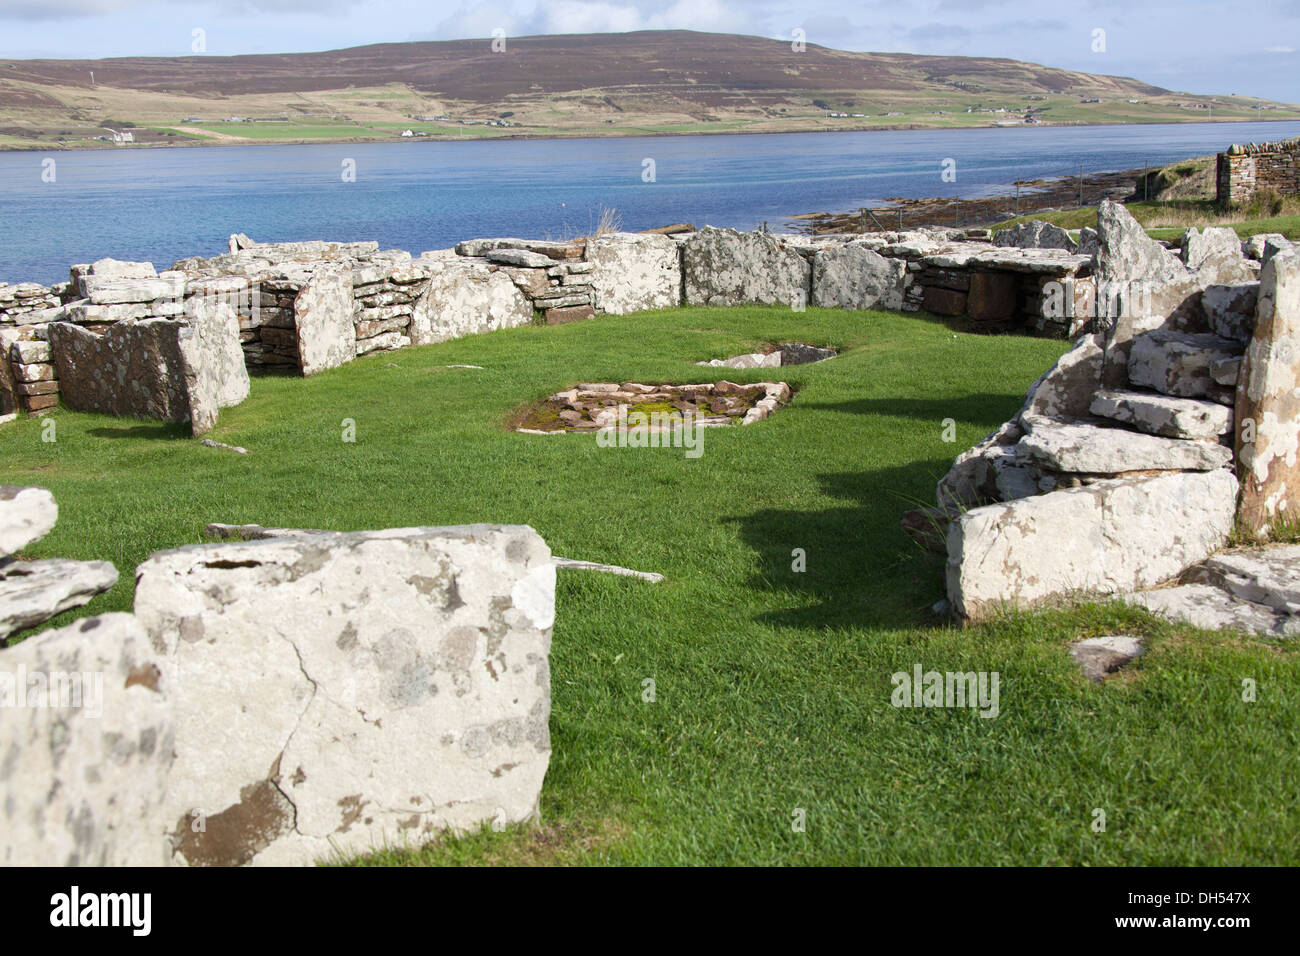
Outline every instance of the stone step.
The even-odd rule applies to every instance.
[[[1034,418],[1029,431],[1015,446],[1016,459],[1060,472],[1083,474],[1115,475],[1143,471],[1210,471],[1222,468],[1231,458],[1231,449],[1216,443],[1159,437],[1125,429],[1053,422]]]
[[[1222,588],[1210,584],[1194,583],[1174,587],[1129,593],[1119,596],[1125,603],[1142,607],[1157,615],[1173,621],[1209,630],[1229,629],[1277,637],[1300,635],[1300,620],[1263,605],[1238,599]]]
[[[1218,403],[1190,398],[1181,398],[1148,392],[1116,389],[1098,391],[1090,405],[1090,413],[1129,425],[1147,434],[1179,439],[1214,439],[1231,431],[1233,423],[1232,410]]]
[[[111,588],[118,580],[118,572],[111,563],[104,561],[81,561],[54,559],[28,562],[11,561],[0,565],[0,640],[20,630],[38,625],[59,613],[83,605],[95,596]]]
[[[1127,369],[1130,384],[1154,389],[1167,395],[1194,398],[1208,397],[1216,401],[1231,402],[1231,390],[1217,384],[1211,373],[1211,365],[1242,355],[1242,344],[1216,335],[1184,333],[1165,329],[1158,329],[1139,334],[1133,338]]]
[[[1201,562],[1224,545],[1232,528],[1238,482],[1229,471],[1183,472],[1146,478],[1114,480],[972,509],[953,520],[948,535],[947,593],[956,614],[974,619],[991,616],[1007,605],[1021,607],[1078,593],[1121,594],[1159,585]]]
[[[1300,616],[1300,544],[1216,554],[1187,576],[1191,582],[1213,585],[1223,589],[1238,599],[1265,606],[1284,614]]]

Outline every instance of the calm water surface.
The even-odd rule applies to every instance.
[[[478,236],[566,237],[591,231],[603,206],[617,209],[624,229],[635,230],[679,222],[748,228],[804,212],[849,210],[895,196],[983,196],[1002,192],[1015,180],[1138,167],[1222,150],[1231,142],[1265,141],[1300,135],[1300,122],[700,136],[577,140],[473,141],[0,153],[0,281],[62,281],[70,264],[109,256],[168,265],[179,257],[224,253],[228,234],[241,231],[260,241],[315,239],[366,240],[419,253]],[[957,182],[941,182],[942,162],[956,160]],[[53,158],[55,182],[44,182],[42,162]],[[355,182],[342,181],[347,160],[355,162]],[[643,181],[646,159],[654,160],[654,182]]]

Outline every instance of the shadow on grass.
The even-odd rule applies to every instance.
[[[895,468],[817,476],[825,495],[849,502],[845,506],[819,510],[767,509],[732,519],[739,525],[741,537],[759,555],[760,571],[749,583],[754,590],[792,596],[795,606],[758,615],[757,620],[772,626],[806,628],[870,627],[897,628],[939,623],[928,608],[943,595],[943,557],[923,550],[903,534],[899,522],[905,510],[932,502],[936,478],[945,473],[951,461],[931,458]],[[803,549],[805,570],[797,570],[795,549]]]
[[[805,403],[800,407],[857,414],[907,418],[933,425],[937,430],[945,417],[977,425],[990,433],[1016,412],[1008,413],[1008,396],[1004,393],[986,393],[963,396],[959,398],[927,399],[901,398],[861,398],[838,402],[819,402]],[[954,447],[953,457],[965,449]],[[946,472],[947,465],[939,473]]]
[[[192,437],[191,426],[187,423],[173,423],[160,422],[156,423],[143,423],[120,427],[100,427],[89,429],[87,433],[94,436],[104,438],[154,439],[173,440]]]

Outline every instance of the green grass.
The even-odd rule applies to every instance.
[[[231,122],[218,121],[187,124],[192,127],[252,139],[312,139],[353,138],[374,134],[373,130],[353,122],[314,122],[308,123],[286,122]]]
[[[1293,240],[1300,240],[1300,215],[1263,216],[1253,215],[1250,210],[1219,212],[1209,200],[1178,200],[1167,202],[1129,202],[1125,207],[1153,238],[1173,240],[1180,239],[1190,224],[1202,228],[1211,225],[1232,227],[1243,239],[1261,233],[1280,233]],[[1076,209],[1034,213],[1000,222],[991,227],[996,231],[1036,219],[1054,223],[1066,229],[1076,230],[1084,226],[1096,227],[1097,206]],[[1180,225],[1161,225],[1171,220],[1180,221]]]
[[[545,328],[528,327],[366,358],[310,379],[258,378],[246,403],[224,411],[212,438],[251,449],[247,458],[200,446],[177,427],[58,411],[57,443],[42,443],[39,420],[0,427],[0,481],[49,487],[60,501],[60,523],[29,555],[112,559],[123,581],[80,613],[130,608],[133,568],[155,549],[197,542],[206,521],[348,529],[486,521],[531,523],[558,554],[665,573],[665,584],[562,571],[552,655],[552,757],[541,801],[541,823],[372,854],[368,864],[522,863],[1288,864],[1300,854],[1295,782],[1300,776],[1300,663],[1293,645],[1198,632],[1102,605],[1015,615],[973,628],[948,628],[927,610],[942,594],[942,560],[919,550],[898,529],[902,510],[927,501],[953,456],[1017,411],[1025,388],[1064,350],[1064,342],[964,334],[918,315],[742,308],[680,309]],[[702,457],[688,460],[681,449],[599,449],[591,435],[522,436],[502,426],[518,406],[581,380],[701,381],[695,360],[733,355],[786,339],[847,349],[826,363],[779,370],[798,391],[792,403],[764,423],[706,432]],[[999,671],[1001,716],[986,720],[967,710],[903,710],[890,706],[891,673],[924,669]],[[1123,674],[1098,687],[1080,677],[1065,648],[1076,638],[1116,632],[1145,634],[1151,651]],[[1258,681],[1258,702],[1241,702],[1241,681]],[[340,441],[343,418],[356,420],[356,444]],[[1094,807],[1107,811],[1107,832],[1091,832]],[[956,419],[957,443],[942,442],[944,418]],[[726,371],[733,380],[761,381],[765,371]],[[807,571],[792,571],[792,549],[806,550]],[[792,814],[806,810],[806,833],[792,831]],[[656,701],[642,701],[644,680],[655,681]]]

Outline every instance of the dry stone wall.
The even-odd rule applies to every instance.
[[[955,613],[967,618],[987,617],[1005,606],[1022,607],[1079,593],[1126,595],[1175,580],[1225,546],[1237,520],[1260,535],[1299,516],[1300,503],[1287,488],[1298,488],[1295,391],[1300,362],[1292,341],[1300,318],[1300,254],[1280,248],[1263,270],[1231,232],[1189,230],[1177,254],[1150,239],[1121,205],[1103,202],[1099,215],[1094,280],[1098,291],[1093,322],[1061,360],[1030,388],[1020,414],[958,458],[938,486],[936,507],[908,514],[904,530],[948,554],[948,599]]]
[[[1223,206],[1247,202],[1258,192],[1266,189],[1284,195],[1300,194],[1300,138],[1261,144],[1233,145],[1226,152],[1218,154],[1216,162],[1216,199]]]
[[[134,399],[99,394],[114,381],[128,381],[118,365],[92,371],[71,361],[77,351],[113,351],[114,342],[156,337],[171,327],[149,323],[192,324],[199,300],[227,305],[234,313],[246,368],[312,375],[365,355],[537,322],[551,324],[688,304],[755,304],[919,311],[960,318],[977,330],[1071,337],[1107,329],[1105,380],[1123,385],[1130,339],[1154,327],[1178,331],[1209,311],[1208,332],[1243,342],[1253,321],[1259,265],[1291,245],[1281,236],[1258,236],[1241,245],[1230,230],[1189,231],[1179,252],[1170,251],[1141,233],[1114,227],[1086,231],[1081,243],[1047,223],[1031,222],[990,240],[988,231],[932,228],[902,233],[810,237],[710,228],[687,234],[608,234],[581,240],[476,239],[416,257],[369,242],[258,243],[242,235],[233,236],[227,254],[180,260],[161,273],[151,264],[106,260],[72,267],[69,282],[50,288],[26,286],[10,295],[11,313],[0,309],[0,416],[39,412],[58,403],[60,368],[89,379],[68,386],[71,407],[185,421],[186,403],[160,386],[134,385]],[[208,381],[234,371],[228,349],[203,334],[198,339],[212,344],[198,374],[191,358],[191,379]],[[183,378],[172,366],[143,368],[142,383]],[[196,434],[211,426],[213,419],[199,400],[200,411]],[[1132,294],[1143,284],[1155,289],[1155,301]],[[237,381],[216,404],[220,407],[243,389]],[[60,343],[68,345],[69,359],[57,359]]]

